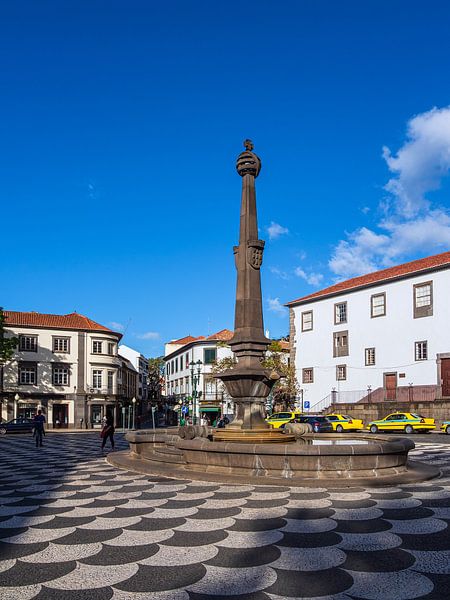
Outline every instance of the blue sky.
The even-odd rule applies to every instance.
[[[164,341],[189,334],[205,335],[233,325],[235,280],[232,246],[237,243],[241,180],[233,167],[244,138],[251,137],[264,166],[257,181],[259,225],[266,246],[262,276],[266,328],[273,337],[288,333],[288,318],[282,304],[341,279],[449,249],[450,85],[448,74],[450,5],[443,1],[301,1],[242,3],[123,1],[19,1],[2,4],[0,24],[1,88],[0,187],[3,252],[0,267],[0,303],[7,309],[59,313],[78,311],[104,324],[125,330],[125,342],[152,357],[161,353]]]

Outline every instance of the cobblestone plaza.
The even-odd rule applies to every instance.
[[[111,467],[100,452],[98,434],[48,434],[42,449],[35,449],[31,436],[2,436],[0,440],[0,597],[4,600],[157,600],[198,600],[226,598],[230,600],[275,600],[301,598],[372,599],[449,598],[450,568],[450,444],[418,443],[411,457],[440,466],[445,476],[427,483],[386,488],[317,488],[229,485],[138,475]],[[119,434],[116,441],[120,450],[128,446]]]

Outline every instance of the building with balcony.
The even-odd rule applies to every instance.
[[[107,410],[112,411],[117,423],[120,417],[119,403],[123,401],[124,395],[119,387],[119,374],[122,367],[122,360],[118,355],[118,345],[122,334],[113,331],[78,313],[64,315],[44,314],[33,312],[4,311],[6,336],[17,337],[19,344],[13,357],[4,367],[0,391],[2,418],[8,420],[19,416],[30,417],[41,407],[50,427],[67,427],[93,426],[100,423]]]
[[[321,410],[336,402],[383,401],[399,402],[450,399],[450,302],[450,252],[446,252],[347,280],[288,303],[290,320],[291,361],[295,365],[298,379],[303,389],[303,400],[309,402],[311,409]]]

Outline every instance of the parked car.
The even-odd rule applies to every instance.
[[[267,423],[271,425],[275,428],[279,428],[283,425],[289,422],[296,417],[301,416],[301,412],[291,412],[287,411],[283,412],[274,413],[265,419]]]
[[[450,421],[446,421],[442,423],[441,428],[442,432],[450,435]]]
[[[0,434],[13,433],[29,433],[33,431],[34,426],[34,422],[32,419],[24,418],[18,417],[20,418],[13,419],[9,421],[0,423]]]
[[[307,423],[311,424],[312,428],[315,433],[333,433],[333,427],[331,423],[327,418],[322,415],[307,415],[301,414],[288,421],[294,423]],[[280,427],[285,428],[286,423]]]
[[[334,432],[341,433],[345,431],[356,431],[364,428],[364,422],[360,419],[355,419],[347,415],[337,414],[330,414],[324,416],[331,422]]]
[[[435,419],[431,418],[426,418],[420,415],[413,413],[407,413],[397,412],[391,414],[380,420],[370,422],[367,427],[371,433],[376,433],[379,431],[402,431],[407,434],[411,434],[415,431],[427,432],[435,429]]]

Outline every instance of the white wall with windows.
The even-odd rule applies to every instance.
[[[51,424],[55,420],[63,426],[73,427],[75,423],[75,395],[89,394],[94,400],[97,394],[116,393],[117,370],[120,364],[117,354],[119,335],[112,332],[82,332],[81,342],[78,330],[74,330],[12,325],[6,325],[7,335],[18,337],[19,344],[12,360],[7,363],[4,370],[4,393],[15,399],[12,407],[5,399],[2,403],[2,418],[6,420],[23,416],[32,416],[38,408],[44,408],[43,401],[47,410],[47,421]],[[84,375],[83,390],[77,389],[80,370]]]
[[[450,353],[450,269],[446,268],[390,281],[380,281],[375,285],[352,291],[348,290],[333,296],[302,301],[293,305],[295,335],[290,338],[295,347],[295,363],[298,379],[303,390],[304,398],[313,407],[334,389],[338,391],[366,390],[369,385],[372,390],[385,386],[385,374],[396,375],[397,386],[439,385],[437,363],[437,357]]]
[[[148,398],[148,360],[139,352],[123,344],[119,346],[118,354],[130,361],[138,373],[137,401],[145,402]]]

